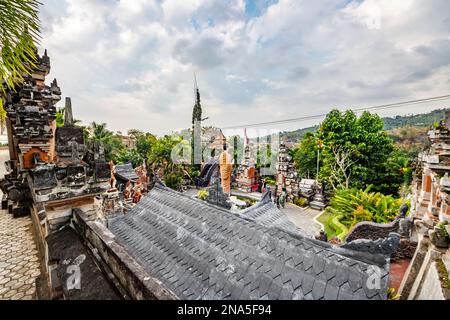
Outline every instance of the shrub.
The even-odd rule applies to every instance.
[[[448,240],[450,240],[450,236],[445,227],[448,223],[448,221],[441,221],[437,226],[442,236]]]
[[[266,177],[265,180],[267,186],[276,186],[276,181],[275,179],[270,177]]]
[[[202,189],[203,190],[199,190],[197,194],[197,197],[202,200],[206,200],[206,199],[209,195],[209,194],[208,190]]]
[[[169,172],[171,173],[167,173],[164,177],[164,181],[167,187],[168,187],[175,190],[181,185],[183,181],[183,177],[180,175],[174,172]]]
[[[335,215],[342,215],[341,219],[338,220],[349,229],[357,223],[363,221],[369,221],[379,223],[388,223],[394,220],[398,213],[400,207],[403,201],[401,198],[397,199],[391,196],[382,194],[378,192],[370,192],[370,188],[363,190],[352,188],[348,189],[339,189],[331,200],[329,208]]]
[[[294,200],[294,204],[296,204],[298,206],[302,207],[306,207],[309,203],[307,199],[305,198],[299,197]]]
[[[337,237],[340,241],[344,241],[344,239],[349,230],[348,229],[345,225],[343,225],[340,221],[343,217],[343,215],[337,215],[331,219],[330,225],[335,231],[335,233]]]

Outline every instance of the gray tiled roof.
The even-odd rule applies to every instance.
[[[268,227],[276,227],[292,232],[297,233],[302,232],[295,225],[295,224],[290,221],[285,214],[278,209],[275,204],[271,201],[269,191],[263,197],[260,202],[240,212],[242,216],[253,220],[262,225]]]
[[[138,177],[133,168],[131,163],[125,163],[127,164],[118,165],[117,164],[115,169],[116,171],[116,176],[124,180],[129,181],[133,181],[138,179]]]
[[[147,271],[158,279],[181,299],[385,299],[388,281],[387,260],[379,266],[365,260],[358,260],[359,253],[342,248],[336,249],[330,245],[280,228],[264,226],[251,218],[255,214],[251,209],[246,212],[247,216],[234,214],[228,211],[184,195],[157,184],[153,190],[145,197],[125,216],[112,220],[109,224],[109,228],[116,238]],[[381,280],[379,289],[369,289],[365,284],[374,270],[379,270]],[[271,204],[267,202],[253,207],[254,211],[264,209]]]

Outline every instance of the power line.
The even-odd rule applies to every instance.
[[[350,109],[355,112],[356,112],[387,109],[427,103],[442,101],[450,99],[450,95],[445,95],[441,96],[406,101],[387,104],[379,105],[369,107]],[[325,117],[328,114],[319,114],[315,115],[292,118],[285,119],[258,123],[246,124],[234,126],[222,127],[222,129],[233,129],[257,127],[275,124],[281,124],[316,119]]]

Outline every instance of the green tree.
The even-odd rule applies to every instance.
[[[307,132],[303,137],[300,142],[299,147],[292,150],[292,154],[295,166],[300,177],[308,177],[315,178],[317,169],[317,138],[313,132]]]
[[[0,103],[0,126],[1,134],[4,134],[4,131],[6,127],[6,122],[7,114],[2,105]]]
[[[58,108],[56,112],[56,126],[58,127],[62,127],[64,124],[64,108]]]
[[[166,135],[164,137],[157,139],[149,152],[147,156],[149,168],[150,167],[155,170],[159,169],[163,169],[164,172],[169,171],[174,168],[175,164],[173,162],[171,157],[172,153],[172,149],[182,140]]]
[[[388,194],[397,194],[399,189],[399,181],[403,181],[404,173],[398,167],[394,159],[396,150],[392,140],[383,129],[383,123],[378,115],[365,112],[358,118],[354,112],[350,111],[341,112],[335,109],[330,112],[322,123],[318,131],[318,137],[324,142],[324,148],[322,154],[322,166],[318,177],[324,180],[328,180],[332,185],[337,186],[353,187],[364,190],[368,185],[373,185],[372,190]]]
[[[0,3],[0,120],[2,133],[6,118],[6,113],[3,107],[3,97],[7,89],[14,89],[15,85],[23,80],[25,74],[30,74],[30,70],[36,59],[36,43],[39,38],[40,30],[38,12],[39,1],[35,0],[2,0]]]
[[[188,175],[188,172],[183,164],[175,163],[172,158],[173,152],[178,144],[190,144],[181,137],[166,135],[156,140],[147,156],[148,161],[147,161],[149,169],[155,172],[159,172],[162,176],[167,186],[171,188],[176,189],[183,183],[184,177]]]
[[[157,139],[158,138],[154,135],[150,133],[144,133],[143,131],[135,129],[132,129],[128,130],[128,135],[135,140],[135,148],[141,159],[146,161],[148,155],[151,150],[152,146],[156,143]]]
[[[141,156],[137,151],[136,148],[134,148],[130,150],[127,148],[123,148],[117,156],[116,159],[116,163],[121,164],[131,162],[133,166],[134,168],[143,164],[144,160]]]
[[[122,140],[121,136],[115,134],[107,129],[106,123],[99,123],[93,122],[89,128],[89,134],[87,138],[87,142],[100,142],[103,144],[105,151],[105,156],[107,161],[114,160],[112,161],[117,162],[120,157],[121,152],[126,148]]]

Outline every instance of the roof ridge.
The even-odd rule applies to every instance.
[[[358,251],[343,247],[336,246],[326,242],[309,237],[301,232],[295,232],[276,226],[266,226],[244,215],[251,208],[255,209],[267,205],[271,205],[275,206],[271,201],[263,203],[260,202],[240,212],[235,213],[215,205],[207,203],[174,190],[162,184],[155,184],[155,188],[160,190],[167,191],[175,195],[181,196],[205,207],[212,207],[223,212],[227,215],[233,216],[248,221],[250,221],[266,229],[274,229],[280,232],[282,232],[298,240],[306,242],[314,246],[327,250],[334,254],[359,261],[360,262],[382,266],[386,265],[386,260],[384,256],[375,254],[371,255],[366,252]],[[150,195],[151,191],[148,196]]]

